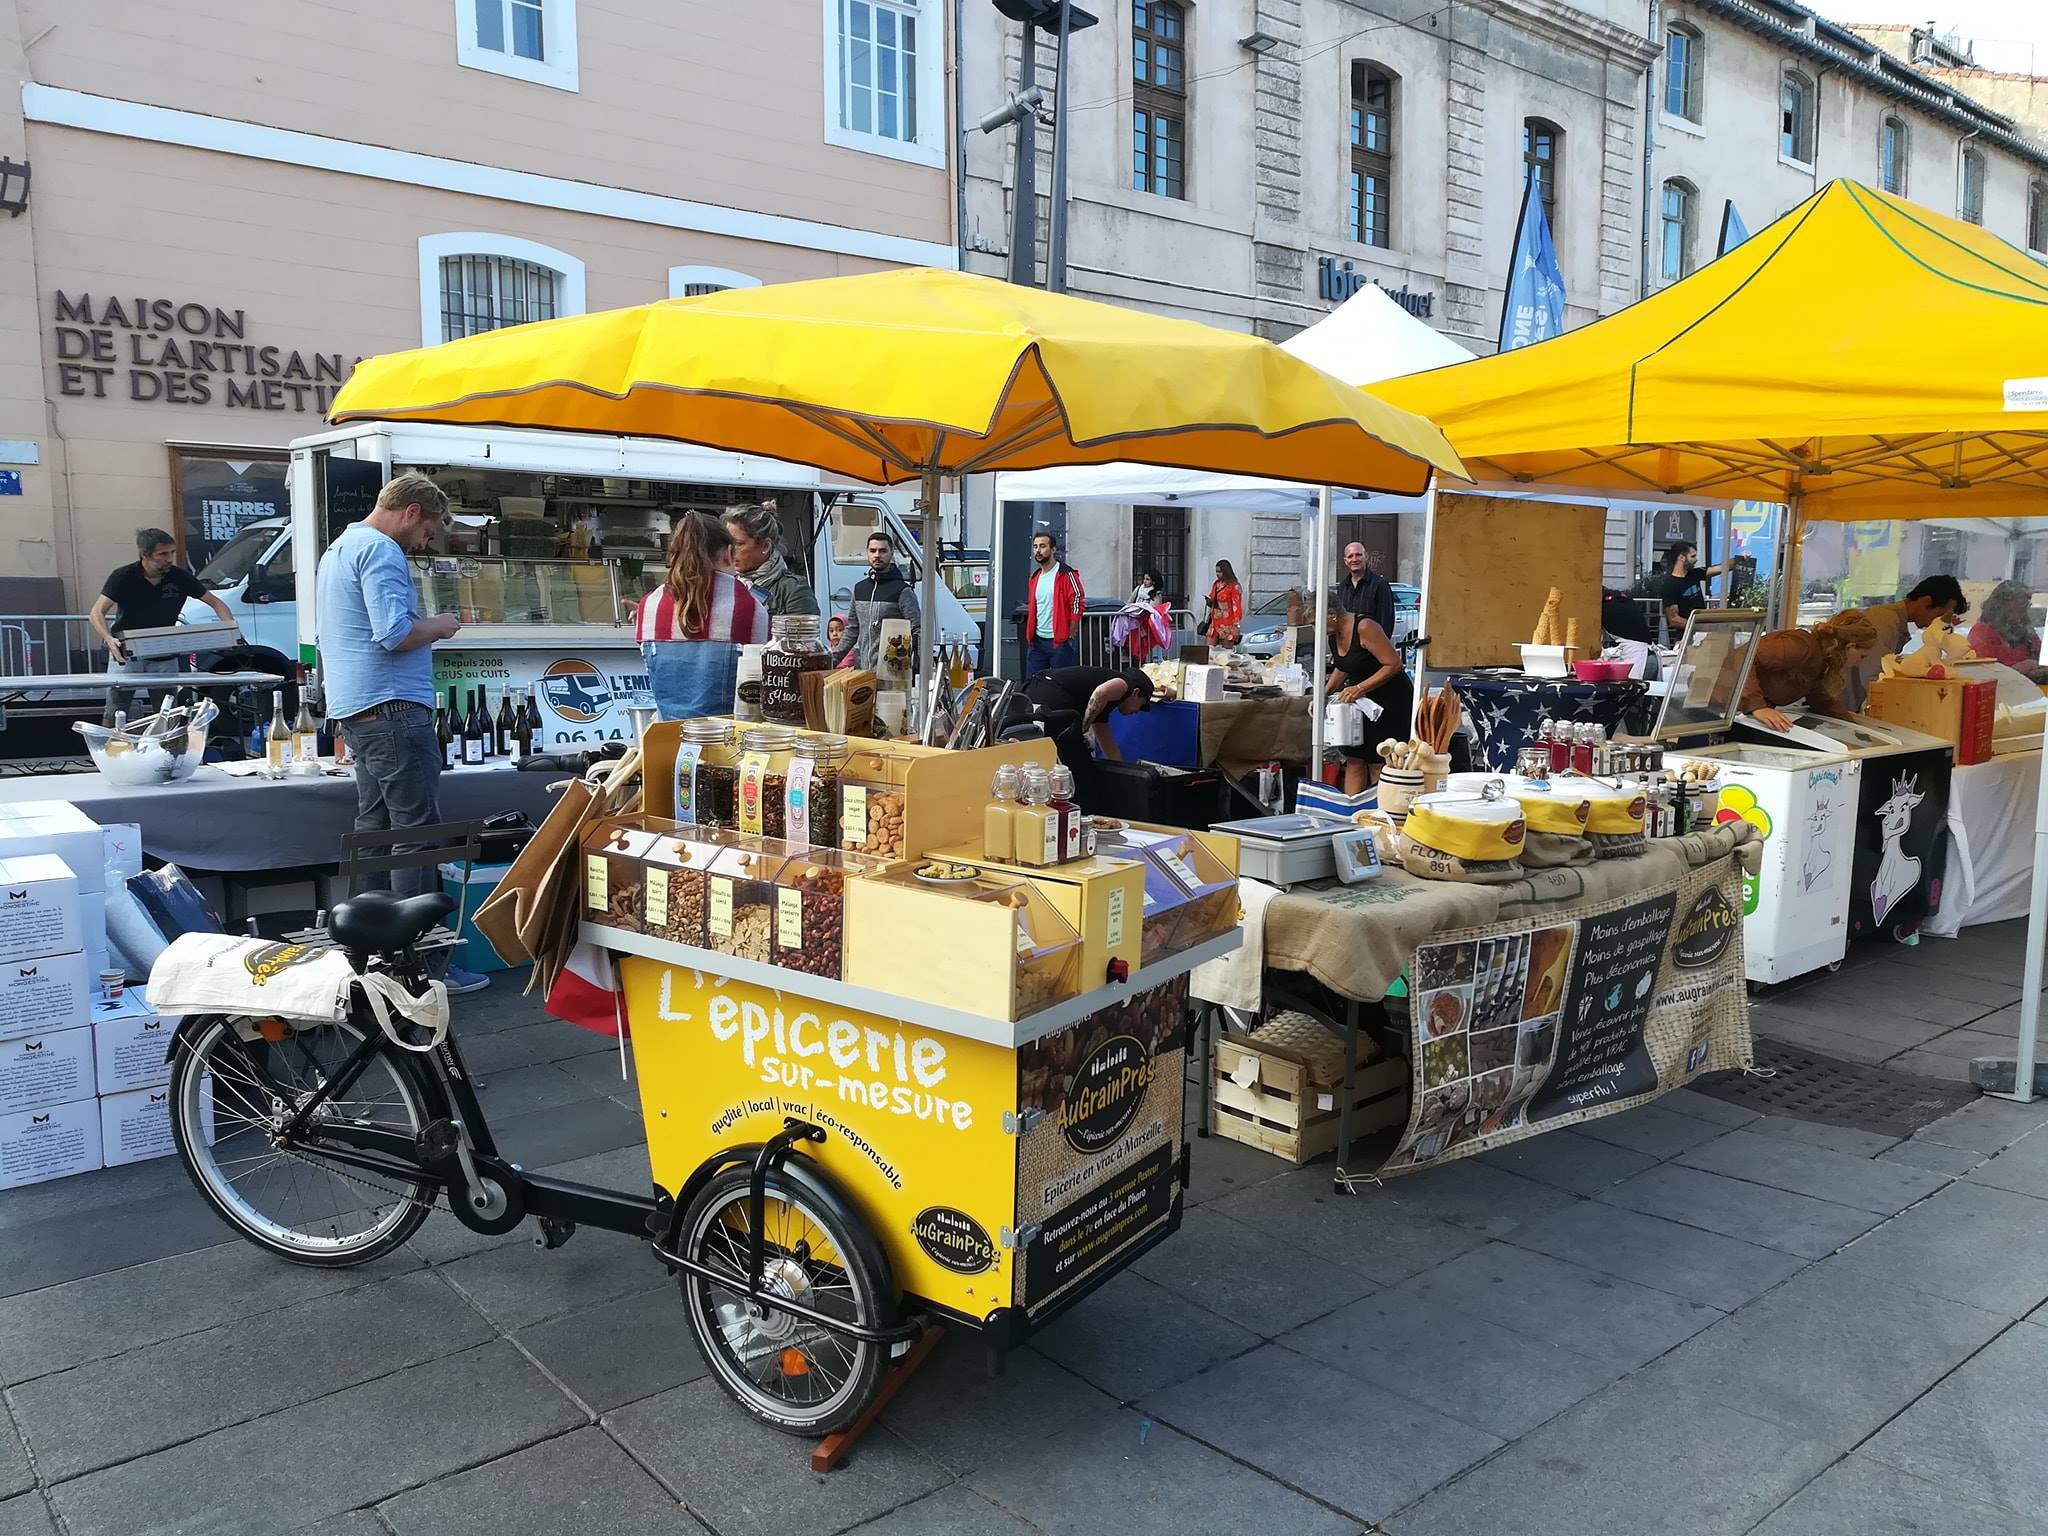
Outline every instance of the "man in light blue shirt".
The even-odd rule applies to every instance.
[[[423,617],[406,556],[424,548],[447,519],[448,495],[425,476],[406,474],[387,483],[369,515],[345,529],[321,557],[318,569],[319,648],[326,684],[326,706],[354,757],[358,800],[356,831],[392,830],[438,823],[437,783],[443,760],[433,721],[433,643],[453,636],[460,626],[452,614]],[[433,867],[393,870],[390,883],[399,896],[418,894],[438,888]],[[488,978],[449,967],[449,991],[469,991],[488,984]],[[392,853],[412,852],[424,844],[400,845]]]

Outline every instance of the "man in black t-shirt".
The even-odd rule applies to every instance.
[[[1687,621],[1693,613],[1706,606],[1705,588],[1712,577],[1732,569],[1732,559],[1710,566],[1699,566],[1696,545],[1682,541],[1667,550],[1665,575],[1660,585],[1660,603],[1669,631],[1669,639],[1674,644],[1680,639]]]
[[[1370,567],[1367,552],[1362,543],[1352,542],[1342,551],[1345,573],[1332,590],[1332,608],[1355,617],[1373,619],[1390,638],[1394,638],[1396,604],[1391,585]]]
[[[88,616],[90,626],[109,649],[109,671],[132,675],[152,675],[176,672],[179,660],[175,656],[143,659],[131,656],[121,638],[131,630],[165,627],[178,623],[186,599],[195,597],[204,600],[224,622],[234,621],[230,610],[188,570],[175,564],[175,544],[169,532],[147,527],[136,532],[137,562],[119,567],[109,575]],[[117,706],[126,707],[117,693]]]

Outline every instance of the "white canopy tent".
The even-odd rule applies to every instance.
[[[1314,581],[1317,592],[1311,707],[1311,758],[1320,765],[1332,523],[1335,514],[1434,512],[1435,489],[1420,498],[1368,494],[1298,483],[1125,463],[1011,473],[999,475],[995,494],[997,519],[1005,501],[1058,501],[1069,505],[1152,503],[1262,511],[1316,511]],[[1291,354],[1356,387],[1469,360],[1476,355],[1412,316],[1377,286],[1367,285],[1320,321],[1279,345]],[[993,591],[1002,593],[1002,539],[994,542]],[[1420,623],[1427,632],[1427,580]]]

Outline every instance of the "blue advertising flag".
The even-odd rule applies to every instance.
[[[1525,185],[1522,213],[1504,303],[1498,350],[1504,352],[1562,334],[1565,289],[1543,204],[1532,183]]]
[[[1717,255],[1724,255],[1749,238],[1749,232],[1737,212],[1731,198],[1725,201]]]

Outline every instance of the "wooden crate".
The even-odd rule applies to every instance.
[[[1288,1012],[1276,1016],[1252,1035],[1223,1034],[1215,1042],[1212,1129],[1216,1135],[1251,1145],[1298,1165],[1335,1150],[1339,1123],[1337,1101],[1343,1079],[1343,1048],[1336,1036],[1303,1014]],[[1410,1072],[1405,1058],[1376,1059],[1378,1050],[1362,1036],[1353,1100],[1352,1132],[1355,1136],[1401,1124],[1407,1116]]]

